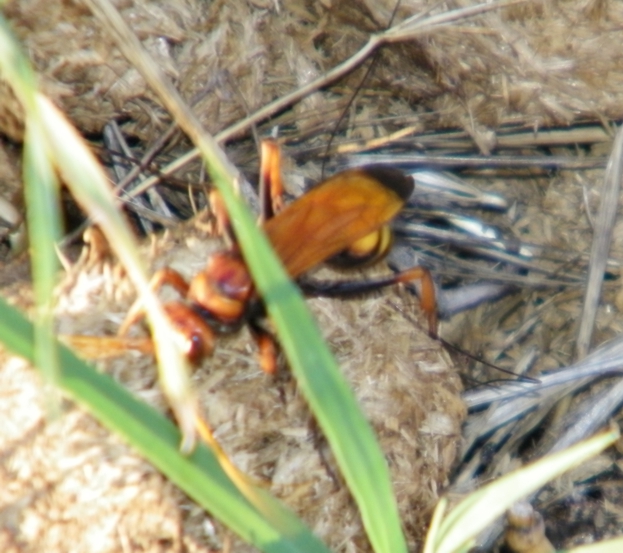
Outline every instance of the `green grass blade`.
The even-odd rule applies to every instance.
[[[58,358],[54,336],[53,295],[59,265],[55,245],[60,236],[59,201],[59,184],[53,167],[47,154],[45,139],[35,117],[31,117],[27,123],[23,159],[24,184],[31,258],[36,307],[35,342],[35,357],[38,365],[43,367],[47,385],[54,386],[59,378]],[[58,398],[53,394],[46,394],[48,412],[58,415]]]
[[[511,505],[541,487],[550,480],[599,453],[618,439],[619,435],[618,429],[603,433],[560,452],[545,457],[508,474],[472,493],[457,505],[436,528],[436,533],[429,533],[425,550],[437,553],[453,553],[464,550],[476,536],[498,517],[502,515]]]
[[[113,36],[122,52],[141,73],[183,130],[200,150],[210,173],[224,199],[235,231],[256,284],[261,293],[297,380],[328,440],[347,483],[359,507],[364,525],[371,543],[377,553],[402,553],[406,551],[406,545],[390,480],[388,467],[372,431],[327,347],[298,290],[293,286],[263,233],[258,231],[248,210],[234,193],[231,184],[241,177],[211,136],[205,133],[177,91],[163,77],[157,66],[144,51],[119,14],[106,0],[87,0],[87,3]]]
[[[114,251],[122,262],[140,297],[149,321],[158,360],[160,383],[182,429],[183,438],[182,447],[183,451],[190,451],[195,440],[196,397],[190,383],[188,364],[176,340],[171,339],[174,333],[159,301],[149,287],[147,276],[136,242],[119,208],[115,203],[110,184],[99,164],[80,136],[63,115],[48,99],[39,94],[36,98],[36,105],[41,118],[41,124],[48,138],[48,147],[63,179],[80,205],[100,227]]]
[[[36,114],[36,79],[28,60],[13,38],[5,21],[0,17],[0,51],[2,55],[0,62],[0,73],[12,83],[16,83],[16,91],[24,104],[26,117],[25,126],[26,143],[23,154],[23,169],[25,201],[28,206],[26,215],[29,236],[36,309],[35,354],[38,360],[46,360],[45,379],[52,386],[58,377],[58,363],[53,330],[53,312],[52,295],[56,280],[58,265],[55,243],[60,236],[59,201],[59,186],[54,169],[47,156],[45,139]],[[55,413],[58,407],[53,394],[48,394],[48,412]]]
[[[58,384],[68,395],[88,408],[101,422],[124,438],[146,458],[196,501],[244,539],[267,553],[329,552],[325,547],[295,515],[281,511],[282,520],[278,528],[269,522],[242,494],[226,475],[212,452],[200,444],[190,457],[182,455],[178,447],[180,436],[179,430],[166,418],[149,406],[133,397],[128,391],[107,375],[99,373],[64,347],[59,346],[61,369]],[[0,297],[0,339],[10,350],[32,362],[34,332],[32,324]]]
[[[327,551],[323,545],[295,515],[262,489],[246,484],[245,492],[263,509],[262,513],[244,498],[211,454],[203,488],[197,474],[190,478],[184,475],[189,472],[198,473],[177,450],[179,435],[168,421],[135,400],[111,380],[91,371],[63,348],[58,382],[72,397],[88,406],[100,420],[126,438],[151,461],[218,517],[249,541],[268,551]],[[50,102],[30,87],[29,61],[22,55],[4,21],[0,15],[0,45],[8,44],[7,55],[0,59],[0,66],[23,104],[30,127],[36,129],[37,133],[27,133],[26,153],[29,161],[27,178],[35,185],[42,185],[40,167],[48,168],[51,159],[75,195],[100,224],[141,292],[147,296],[147,308],[155,311],[155,340],[160,348],[159,361],[168,360],[175,364],[175,344],[169,338],[172,334],[168,321],[161,313],[161,307],[152,294],[145,294],[146,280],[132,237],[115,205],[103,172],[77,133]],[[11,308],[5,307],[0,326],[12,348],[27,359],[34,360],[32,327],[18,318]],[[188,400],[189,383],[184,372],[164,371],[169,399]],[[54,202],[48,201],[47,190],[42,194],[33,186],[31,198],[37,208],[53,210]],[[224,497],[214,493],[222,487],[231,495]],[[190,426],[194,428],[194,412],[191,408]],[[41,368],[47,366],[47,360],[39,359]],[[170,356],[162,355],[169,345]],[[168,339],[158,339],[159,335]]]
[[[114,203],[108,180],[91,152],[86,146],[79,135],[51,102],[37,91],[35,77],[29,61],[21,49],[4,18],[0,15],[0,73],[10,85],[23,107],[27,126],[27,139],[38,141],[38,154],[47,165],[53,163],[76,198],[95,221],[99,224],[121,260],[140,295],[155,339],[159,367],[167,367],[159,373],[163,388],[183,430],[185,450],[190,450],[195,439],[195,398],[190,385],[187,364],[176,341],[167,338],[172,335],[171,327],[157,299],[151,291],[131,233]],[[28,195],[37,203],[39,193],[34,186]],[[44,339],[42,348],[51,343],[42,332]],[[36,146],[27,143],[26,150]]]
[[[298,383],[327,439],[359,509],[371,543],[377,553],[406,551],[387,464],[371,427],[365,418],[349,386],[323,340],[322,336],[298,289],[292,285],[266,240],[256,241],[250,247],[246,247],[246,233],[257,233],[257,229],[240,225],[236,227],[248,265],[265,300],[270,317],[276,328],[282,346]]]

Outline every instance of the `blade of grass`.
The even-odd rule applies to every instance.
[[[101,170],[86,148],[75,131],[55,108],[45,98],[39,98],[43,119],[47,129],[54,129],[59,146],[53,149],[65,179],[82,204],[86,206],[91,216],[99,222],[119,256],[124,258],[131,254],[121,249],[134,248],[128,231],[116,211],[112,198],[101,184]],[[172,370],[163,357],[159,356],[160,382],[170,403],[176,412],[177,420],[187,421],[187,427],[181,426],[183,435],[190,429],[194,432],[196,424],[200,417],[196,409],[196,398],[190,384],[185,366]],[[228,469],[230,478],[234,478],[239,487],[270,522],[276,528],[287,534],[290,523],[290,512],[279,502],[262,489],[254,485],[235,468],[226,457],[221,457],[223,466]],[[171,342],[171,336],[176,337],[176,333],[169,330],[160,335],[166,337],[159,339],[152,326],[154,342],[162,341]],[[164,316],[159,324],[169,329],[169,320]],[[157,310],[162,311],[159,303],[155,300]],[[156,344],[162,349],[168,344]],[[137,262],[133,260],[135,266],[140,268]],[[182,451],[189,452],[191,448],[186,450],[182,447]],[[80,159],[80,163],[76,163],[75,159]]]
[[[100,373],[78,358],[69,349],[59,345],[61,369],[57,383],[68,395],[84,406],[104,424],[119,434],[185,492],[244,539],[267,553],[329,552],[320,540],[292,513],[281,511],[282,523],[278,528],[268,521],[242,494],[226,475],[213,452],[200,444],[190,456],[181,455],[178,447],[180,436],[179,431],[169,420],[149,406],[133,397],[127,390],[108,376]],[[0,339],[10,350],[32,362],[34,361],[33,348],[34,331],[32,324],[0,297]]]
[[[0,75],[17,85],[15,91],[21,99],[25,109],[25,136],[27,140],[23,155],[23,170],[25,198],[28,206],[27,217],[35,301],[37,310],[35,352],[37,359],[41,361],[45,360],[45,376],[49,385],[53,386],[58,377],[58,364],[53,331],[52,293],[55,285],[58,262],[54,245],[60,234],[60,219],[58,213],[58,183],[54,169],[48,159],[45,142],[36,114],[36,80],[28,62],[12,37],[4,20],[0,19]],[[59,410],[53,394],[48,394],[47,412],[54,414]]]
[[[513,472],[472,493],[457,505],[436,528],[436,532],[428,535],[425,551],[432,553],[454,553],[468,548],[477,535],[510,507],[514,503],[539,488],[552,479],[597,454],[615,442],[619,436],[618,430],[610,430],[558,453],[546,456],[542,459]],[[440,503],[441,508],[446,507]]]
[[[147,81],[184,131],[200,150],[210,173],[226,204],[231,221],[257,287],[265,302],[298,383],[328,440],[348,485],[359,507],[363,522],[373,547],[379,553],[398,553],[406,551],[406,544],[402,531],[387,465],[370,426],[361,412],[352,393],[323,341],[322,337],[297,288],[292,284],[263,233],[258,230],[245,206],[236,195],[231,184],[240,177],[214,139],[204,131],[178,93],[164,78],[156,65],[148,56],[114,7],[106,0],[87,0],[88,4],[115,39],[119,48]]]
[[[59,197],[59,184],[53,167],[47,155],[45,139],[35,117],[28,117],[26,128],[23,161],[23,173],[29,237],[36,308],[35,327],[35,355],[36,363],[43,368],[47,384],[53,393],[46,394],[48,413],[54,416],[58,415],[58,398],[54,392],[59,376],[58,354],[54,337],[53,292],[59,265],[55,247],[56,241],[60,238]]]
[[[25,86],[25,80],[20,80],[22,75],[28,76],[28,61],[19,50],[0,15],[0,42],[10,43],[12,49],[7,57],[1,60],[9,64],[9,74],[16,79],[15,90],[23,94],[26,116],[43,131],[35,136],[43,141],[45,153],[55,164],[76,197],[101,226],[118,255],[122,258],[139,291],[152,305],[152,327],[154,340],[160,349],[159,362],[167,367],[167,361],[174,364],[181,358],[171,337],[175,336],[157,300],[149,290],[131,234],[115,205],[104,175],[95,159],[78,134],[57,109],[43,96]],[[264,511],[257,513],[267,530],[277,536],[277,542],[285,541],[290,551],[296,551],[301,543],[318,551],[326,551],[321,542],[287,509],[264,490],[253,486],[242,475],[236,482],[244,486],[246,492]],[[135,427],[140,421],[112,416],[123,407],[99,395],[93,395],[94,386],[80,386],[80,379],[74,383],[64,370],[58,374],[59,382],[79,400],[87,404],[103,422],[130,439],[136,440],[140,432],[127,433],[129,427]],[[189,415],[187,422],[193,432],[196,420],[195,403],[183,365],[181,371],[163,370],[165,392],[175,408]],[[158,448],[154,449],[139,441],[135,446],[146,455],[157,454]],[[234,521],[234,526],[248,539],[256,543],[244,528],[245,521]],[[167,470],[160,457],[149,457],[155,465]],[[18,350],[31,359],[29,348]],[[263,547],[270,549],[275,538],[271,538]],[[23,335],[13,343],[24,346]],[[240,475],[230,463],[225,467]],[[122,395],[117,398],[119,402],[128,401]],[[185,487],[192,497],[194,488]],[[222,465],[218,468],[222,471],[225,466],[224,460],[220,459]],[[218,509],[217,516],[226,516]],[[229,479],[229,485],[235,486]],[[174,472],[171,478],[176,479]]]
[[[183,434],[181,449],[186,452],[191,451],[195,441],[195,423],[197,412],[197,400],[190,383],[188,363],[177,340],[178,334],[174,332],[158,300],[150,289],[142,260],[131,232],[115,202],[109,183],[99,164],[80,136],[63,115],[47,98],[37,94],[37,104],[44,129],[47,134],[49,147],[59,171],[74,197],[100,227],[127,271],[137,290],[148,317],[158,360],[160,383],[175,414]]]
[[[195,429],[196,402],[189,383],[187,363],[177,342],[167,338],[175,334],[157,299],[151,291],[131,233],[113,202],[109,184],[101,168],[78,134],[51,102],[38,93],[34,73],[29,61],[13,35],[8,24],[0,13],[0,72],[12,88],[24,110],[27,127],[37,129],[36,133],[27,131],[28,136],[45,142],[45,164],[53,163],[76,198],[101,227],[123,263],[141,298],[151,325],[159,361],[169,370],[160,372],[164,390],[175,412],[183,432],[183,449],[189,451],[194,443]],[[39,189],[40,182],[35,176],[32,180],[33,188],[27,195],[37,202],[40,196],[47,197],[49,192]],[[27,145],[26,152],[35,146]],[[34,176],[36,169],[31,169]],[[38,255],[45,255],[42,250]]]

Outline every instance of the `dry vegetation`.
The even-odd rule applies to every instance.
[[[513,294],[444,322],[441,334],[449,341],[508,369],[523,368],[532,376],[573,363],[594,224],[602,190],[605,161],[612,147],[612,122],[623,120],[622,5],[611,0],[527,1],[461,21],[380,50],[373,69],[339,129],[330,154],[333,162],[347,148],[364,149],[367,140],[384,139],[387,155],[414,153],[445,157],[478,187],[503,195],[511,208],[500,214],[477,213],[501,229],[507,243],[531,248],[526,270],[516,270],[517,257],[510,263],[468,260],[473,268],[463,274],[466,256],[443,244],[417,241],[416,247],[439,253],[433,268],[453,285],[498,270],[497,279],[512,283]],[[74,405],[64,405],[64,417],[45,423],[45,388],[22,362],[2,354],[0,372],[0,546],[6,551],[226,551],[234,538]],[[516,425],[497,432],[484,449],[474,416],[461,441],[464,412],[458,377],[446,352],[392,305],[414,311],[411,297],[392,292],[353,302],[314,300],[311,306],[378,433],[389,460],[411,546],[420,545],[431,508],[445,488],[460,493],[550,450],[598,395],[615,388],[614,379],[584,390],[563,409],[551,410],[562,391]],[[394,2],[229,1],[172,3],[125,0],[116,5],[141,40],[211,132],[220,134],[264,105],[316,79],[353,54],[389,23]],[[244,334],[220,343],[216,356],[193,376],[218,436],[237,464],[258,478],[271,480],[273,490],[293,505],[336,550],[367,549],[351,500],[320,455],[306,408],[291,381],[272,383],[259,372],[248,336]],[[115,119],[139,158],[171,124],[135,69],[128,65],[81,1],[12,1],[3,8],[40,74],[41,85],[103,153],[101,136],[105,125]],[[619,533],[622,509],[620,455],[610,451],[544,491],[534,500],[558,548]],[[289,160],[286,170],[293,184],[321,177],[321,153],[364,72],[361,68],[258,125],[260,136],[278,124]],[[114,259],[81,260],[64,275],[59,290],[59,332],[97,334],[114,332],[133,296]],[[19,220],[21,205],[19,108],[3,87],[0,94],[0,217]],[[189,275],[198,270],[214,243],[200,223],[171,222],[171,229],[145,249],[155,268],[168,263]],[[620,335],[622,300],[619,278],[623,238],[620,222],[614,228],[608,273],[592,343],[596,346]],[[19,231],[10,230],[0,244],[2,295],[28,310],[30,304],[27,263],[19,250]],[[164,409],[150,358],[132,354],[102,366],[145,400]],[[230,134],[228,153],[251,177],[257,169],[256,150],[248,129]],[[393,22],[430,9],[432,14],[471,4],[467,2],[402,1]],[[501,374],[476,368],[461,355],[455,361],[468,383],[499,378]],[[176,133],[156,159],[159,168],[190,148]],[[202,183],[199,168],[191,164],[166,184]],[[182,211],[190,211],[183,189],[158,187]],[[469,453],[471,460],[450,474],[458,452]],[[491,152],[508,161],[494,168],[483,165]],[[539,162],[519,170],[516,160],[537,157]],[[601,414],[596,426],[621,415],[610,411]]]

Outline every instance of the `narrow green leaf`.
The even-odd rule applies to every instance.
[[[406,545],[386,463],[372,430],[362,413],[324,342],[316,325],[306,308],[300,293],[290,282],[281,264],[270,247],[264,234],[257,229],[246,207],[234,193],[232,185],[240,176],[211,135],[204,131],[176,89],[167,81],[113,6],[107,0],[87,0],[88,5],[115,39],[121,51],[146,80],[183,130],[200,150],[210,173],[224,199],[235,231],[256,284],[264,299],[294,373],[335,454],[338,463],[361,512],[362,519],[372,546],[379,553],[406,553]]]
[[[180,432],[169,420],[149,406],[133,397],[128,391],[107,375],[99,373],[64,347],[60,346],[61,371],[58,385],[71,397],[88,408],[101,422],[124,438],[146,458],[198,503],[247,541],[268,553],[328,552],[325,546],[293,514],[285,515],[279,528],[270,523],[242,494],[226,475],[214,454],[202,444],[189,456],[182,455],[178,448]],[[0,339],[10,350],[32,362],[34,331],[32,325],[22,315],[0,298]]]
[[[266,240],[254,240],[251,246],[246,245],[250,235],[257,235],[257,228],[237,225],[236,229],[248,264],[265,301],[271,319],[277,330],[279,338],[301,390],[306,398],[326,437],[358,506],[371,543],[377,553],[407,551],[387,465],[372,429],[362,412],[350,388],[324,341],[316,323],[306,306],[298,289],[292,285]]]
[[[182,456],[177,448],[179,433],[168,420],[135,399],[112,380],[90,369],[62,347],[57,383],[70,395],[87,406],[105,424],[125,438],[183,489],[248,541],[267,551],[327,551],[324,546],[295,515],[262,489],[249,486],[247,492],[265,511],[260,512],[240,491],[226,475],[214,455],[202,446],[189,457]],[[5,55],[0,57],[0,68],[23,103],[30,128],[37,130],[27,135],[28,178],[37,185],[41,175],[37,172],[38,162],[52,159],[75,195],[102,226],[145,299],[146,309],[151,312],[155,341],[159,348],[159,360],[166,366],[177,363],[177,346],[169,337],[173,334],[158,302],[152,293],[146,292],[147,284],[132,237],[115,205],[103,172],[75,130],[50,102],[24,81],[32,75],[28,60],[24,57],[0,14],[0,45],[6,45]],[[33,327],[0,300],[0,337],[17,353],[33,361]],[[177,399],[192,409],[193,403],[183,396],[188,387],[183,371],[166,374],[169,394],[178,394]],[[32,193],[32,202],[41,202],[41,209],[52,209],[53,202],[47,200],[47,191],[42,197]],[[191,409],[190,426],[194,428],[194,413]]]
[[[53,295],[59,265],[55,245],[60,236],[59,201],[59,185],[45,145],[45,139],[38,124],[36,117],[30,117],[26,127],[23,160],[24,184],[33,279],[37,315],[35,330],[35,357],[37,365],[42,367],[45,378],[48,385],[55,385],[59,376],[58,358],[54,336]],[[48,394],[48,410],[57,415],[58,407],[54,394]]]
[[[30,111],[33,107],[34,103],[34,93],[36,90],[36,78],[28,57],[25,54],[6,20],[0,12],[0,51],[2,54],[0,57],[0,74],[4,80],[11,84],[16,95],[22,103],[26,112]]]
[[[259,290],[263,295],[297,379],[326,435],[352,493],[358,504],[371,543],[378,553],[403,553],[406,548],[386,463],[371,429],[322,339],[317,327],[306,308],[299,292],[290,282],[262,232],[258,232],[249,213],[232,191],[231,184],[238,175],[211,137],[202,131],[174,89],[164,86],[156,66],[145,59],[144,52],[131,33],[125,33],[119,46],[133,60],[187,133],[199,146],[230,211],[232,221]],[[74,148],[61,148],[65,140],[54,140],[53,123],[60,121],[53,110],[38,102],[42,113],[51,115],[46,122],[51,145],[56,148],[57,161],[65,179],[75,183],[75,193],[80,194],[80,184],[90,183],[90,178],[78,177],[72,159],[75,155]],[[123,261],[145,298],[148,311],[157,315],[160,308],[147,302],[149,295],[143,291],[144,274],[132,257],[122,250],[117,253]],[[158,346],[165,346],[167,341],[159,338],[165,336],[167,325],[150,316]],[[96,200],[91,204],[92,214],[99,220],[107,215]],[[106,2],[88,2],[98,6],[111,17],[111,5]],[[117,19],[111,27],[119,34],[125,25],[116,12]],[[269,514],[272,509],[271,504],[260,501],[255,505]],[[165,352],[159,356],[161,363],[176,356]],[[108,237],[115,248],[118,242],[114,236]],[[74,136],[68,132],[63,135],[72,140]],[[76,173],[76,179],[67,177]]]
[[[550,455],[502,477],[490,484],[470,494],[450,512],[440,525],[436,536],[429,536],[429,540],[434,539],[432,550],[436,553],[453,553],[462,549],[496,518],[503,514],[511,505],[542,486],[550,480],[597,454],[617,440],[619,435],[618,431],[608,431],[558,453]]]
[[[58,365],[53,330],[52,295],[58,268],[58,262],[54,244],[60,235],[60,221],[58,205],[58,184],[54,169],[50,161],[36,113],[35,99],[37,91],[37,81],[28,59],[23,52],[4,18],[0,14],[0,75],[11,84],[24,107],[25,117],[25,144],[23,156],[23,169],[25,198],[28,208],[26,213],[28,226],[37,317],[36,342],[36,355],[39,360],[47,360],[45,377],[53,385],[58,376]],[[56,407],[52,394],[47,408],[51,412],[56,412]]]

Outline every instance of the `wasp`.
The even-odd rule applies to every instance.
[[[291,203],[284,205],[280,150],[275,140],[262,141],[260,175],[260,225],[292,279],[298,282],[305,294],[315,296],[337,296],[358,294],[395,284],[417,280],[421,281],[420,303],[428,318],[429,333],[436,336],[437,320],[434,286],[428,269],[419,266],[372,280],[322,283],[305,278],[304,274],[324,262],[341,268],[368,266],[384,258],[391,248],[393,236],[388,224],[400,211],[413,192],[414,184],[413,178],[396,169],[378,165],[372,165],[344,170],[325,180]],[[217,195],[213,193],[211,201],[218,223],[228,242],[228,247],[211,255],[202,271],[188,282],[175,270],[167,268],[156,271],[151,282],[152,289],[157,290],[166,285],[175,289],[182,299],[164,304],[165,311],[182,337],[186,355],[192,362],[197,363],[212,353],[217,335],[234,331],[247,324],[259,350],[260,365],[266,373],[272,374],[276,372],[278,348],[274,337],[264,326],[265,310]],[[118,333],[123,337],[143,316],[140,304],[134,303]]]

